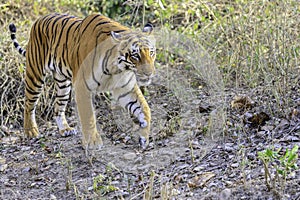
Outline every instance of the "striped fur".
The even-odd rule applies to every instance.
[[[76,130],[70,127],[67,122],[65,116],[65,111],[72,85],[74,86],[76,99],[83,135],[83,143],[84,147],[96,147],[102,145],[102,140],[96,128],[96,121],[92,101],[93,92],[111,91],[115,99],[139,120],[141,129],[140,130],[141,144],[145,147],[149,141],[151,114],[150,109],[146,101],[139,88],[150,83],[155,71],[154,67],[155,53],[155,42],[151,33],[153,28],[148,23],[141,32],[134,31],[104,16],[97,14],[91,15],[83,19],[68,15],[54,14],[50,14],[39,19],[32,25],[29,41],[26,50],[22,49],[16,39],[16,27],[12,23],[9,27],[14,45],[21,54],[26,57],[25,94],[24,129],[26,135],[30,137],[35,137],[39,135],[38,127],[35,118],[35,108],[44,83],[44,79],[47,71],[50,71],[53,75],[56,87],[55,117],[60,134],[66,136],[75,134]]]

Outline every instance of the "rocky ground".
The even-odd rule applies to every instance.
[[[287,174],[285,182],[281,177],[268,189],[265,180],[265,173],[263,163],[258,157],[258,153],[268,148],[282,149],[278,152],[281,156],[295,145],[300,145],[299,126],[299,112],[296,99],[289,116],[272,116],[267,112],[267,108],[262,99],[269,99],[267,92],[240,90],[240,96],[236,97],[237,91],[225,90],[227,119],[224,130],[212,133],[209,129],[210,115],[215,109],[208,98],[205,86],[189,102],[181,100],[171,88],[159,83],[165,79],[161,78],[155,84],[148,88],[147,99],[153,111],[153,131],[150,146],[144,151],[139,148],[136,132],[137,128],[130,117],[116,106],[112,106],[108,95],[97,95],[95,99],[99,126],[103,131],[104,147],[98,151],[87,152],[81,148],[81,134],[71,137],[63,138],[58,135],[54,123],[40,120],[42,137],[35,139],[27,139],[23,137],[21,130],[2,127],[4,134],[0,139],[0,171],[1,175],[0,182],[2,199],[300,199],[300,170],[292,170]],[[201,81],[191,74],[187,74],[195,85],[189,89],[199,88]],[[272,179],[275,174],[275,163],[279,165],[279,160],[275,160],[269,166]],[[78,121],[74,111],[69,118],[71,124],[78,127]],[[158,77],[163,77],[164,66],[160,66]]]

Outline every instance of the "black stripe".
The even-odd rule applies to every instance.
[[[69,102],[60,102],[56,101],[55,103],[59,106],[64,106]],[[60,99],[59,101],[61,101]],[[67,99],[66,101],[68,101]]]
[[[72,74],[69,69],[65,70],[67,71],[68,77],[70,77],[71,79],[72,75]]]
[[[12,22],[9,26],[9,29],[11,33],[16,33],[16,27]]]
[[[128,95],[133,92],[134,88],[134,86],[131,90],[123,94],[118,97],[118,101],[122,98],[126,97]]]
[[[51,55],[49,55],[48,62],[48,66],[50,69],[51,62],[53,59],[52,60]],[[53,64],[52,67],[54,67]]]
[[[87,83],[87,81],[85,77],[84,72],[83,73],[82,71],[83,75],[84,82],[86,86],[89,91],[92,91],[89,87]]]
[[[77,32],[79,28],[80,28],[82,24],[82,20],[80,20],[80,22],[76,28],[75,28],[74,32]]]
[[[67,17],[63,19],[61,23],[62,25],[60,29],[62,30],[59,31],[60,33],[58,37],[56,46],[54,52],[57,52],[57,48],[63,44],[61,44],[61,40],[63,33],[64,29],[70,19],[75,18],[71,16],[69,17]]]
[[[63,70],[63,67],[61,62],[58,62],[58,68],[60,73],[62,74]]]
[[[12,33],[11,36],[12,41],[13,40],[16,39],[15,33]]]
[[[26,100],[33,104],[35,104],[36,103],[38,98],[36,97],[35,97],[31,99],[28,99]],[[33,110],[33,109],[32,108],[32,110]]]
[[[40,93],[41,92],[35,91],[34,92],[31,88],[27,87],[26,86],[26,91],[32,95],[34,96],[38,96]]]
[[[123,85],[120,87],[122,88],[126,87],[131,81],[134,75],[133,73],[132,75],[127,82]]]
[[[93,30],[95,30],[97,27],[102,25],[105,24],[111,23],[111,21],[103,21],[105,22],[100,22],[96,24]]]
[[[70,98],[67,96],[69,96],[68,92],[67,94],[60,95],[56,94],[56,98],[61,98],[59,99],[62,100],[64,99],[60,99],[62,98],[66,98],[64,97]],[[68,99],[67,98],[67,100],[68,100]]]
[[[66,40],[68,41],[71,28],[76,24],[79,24],[80,26],[80,22],[83,20],[75,20],[77,21],[73,21],[69,26],[67,29],[66,34]],[[69,52],[68,45],[70,43],[66,42],[65,47],[66,50],[65,53],[66,56],[64,57],[68,57],[69,56]],[[74,37],[75,36],[74,33],[76,32],[76,28],[78,27],[78,25],[72,33],[74,34],[70,37]],[[74,40],[74,38],[69,39],[72,40]],[[68,76],[71,77],[73,76]],[[68,73],[69,75],[69,72]]]
[[[40,85],[36,83],[33,77],[27,74],[26,75],[31,82],[32,85],[37,88],[41,88],[42,86],[41,85],[43,84],[40,84]],[[27,80],[25,80],[25,81],[28,85]],[[40,81],[39,83],[41,83]]]
[[[95,61],[97,53],[97,48],[98,50],[97,45],[98,44],[95,44],[96,46],[94,49],[93,62],[91,68],[92,66],[92,77],[93,79],[97,84],[99,86],[102,84],[96,79],[94,69],[99,66],[95,66]]]
[[[34,30],[37,32],[37,36],[38,36],[40,42],[44,41],[43,40],[42,35],[43,37],[43,34],[41,30],[42,26],[41,23],[37,28],[37,30]],[[34,28],[35,28],[35,27],[34,26]]]
[[[128,103],[127,104],[125,107],[127,109],[131,112],[131,109],[133,105],[137,103],[137,100],[133,101],[132,101]]]
[[[141,108],[142,107],[138,106],[132,111],[132,114],[134,114],[137,110]]]
[[[40,86],[44,84],[44,80],[40,78],[42,77],[36,75],[35,70],[33,70],[31,66],[27,67],[30,68],[32,73],[32,75],[27,72],[29,72],[28,70],[30,69],[26,69],[26,75],[35,87],[42,87]]]
[[[53,26],[51,25],[50,27],[49,24],[53,21],[51,20],[57,16],[58,15],[53,15],[53,16],[46,18],[44,19],[46,19],[44,23],[46,27],[46,33],[49,33],[49,28],[51,28],[52,30]],[[48,39],[50,39],[49,36]]]
[[[30,67],[32,71],[33,74],[34,72],[33,68],[37,67],[39,59],[38,55],[39,49],[36,49],[39,47],[37,43],[36,39],[35,37],[32,41],[31,39],[31,45],[29,47],[30,52],[29,53],[29,60],[27,61],[31,61],[30,66]],[[32,29],[36,29],[34,27],[36,26],[33,26]]]
[[[89,26],[94,20],[100,16],[102,15],[95,15],[87,24],[81,33],[82,35],[84,33]],[[86,19],[83,21],[84,22]]]
[[[21,54],[24,55],[22,54],[23,50],[21,47],[19,50],[20,55]]]
[[[39,86],[31,85],[33,86],[29,85],[29,84],[27,80],[25,80],[25,88],[33,92],[33,93],[37,92],[41,92],[42,86],[41,84],[40,86],[38,85]]]
[[[126,29],[122,29],[120,30],[116,30],[112,32],[119,33],[126,31]]]
[[[57,85],[59,89],[63,89],[70,88],[71,87],[71,83],[66,85],[61,85],[57,84]]]
[[[27,62],[29,62],[30,68],[32,73],[37,80],[42,74],[43,76],[43,72],[41,72],[42,69],[44,65],[44,58],[41,58],[40,55],[40,51],[42,51],[44,50],[39,48],[41,48],[41,45],[37,39],[38,38],[34,38],[34,40],[31,40],[33,44],[30,45],[30,57]],[[35,26],[37,25],[36,23],[33,27],[34,32],[35,30]],[[41,82],[42,82],[40,79],[38,80]]]
[[[110,75],[109,72],[107,64],[108,60],[111,55],[112,50],[118,45],[114,45],[113,47],[106,51],[105,55],[102,62],[102,70],[105,75]]]
[[[66,36],[67,40],[69,36],[69,33],[71,29],[75,24],[80,25],[80,22],[83,20],[75,20],[77,21],[73,21],[69,26],[66,32]],[[76,29],[78,27],[77,25]]]
[[[101,84],[96,78],[94,73],[94,69],[92,72],[93,79],[97,84],[99,87]]]

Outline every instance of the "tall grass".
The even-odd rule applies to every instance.
[[[205,0],[195,1],[188,0],[178,1],[172,0],[158,1],[148,0],[136,2],[128,1],[107,1],[99,2],[71,0],[39,1],[15,1],[1,2],[0,13],[1,18],[0,22],[4,32],[0,36],[3,49],[0,50],[1,70],[1,80],[2,84],[1,91],[1,124],[18,126],[22,118],[21,116],[7,114],[12,112],[11,108],[17,109],[22,107],[22,99],[23,94],[20,88],[16,94],[16,85],[21,85],[25,60],[19,56],[12,48],[7,27],[10,22],[14,21],[18,27],[18,37],[21,44],[26,45],[30,26],[39,16],[52,12],[68,12],[75,15],[83,16],[93,12],[103,11],[108,15],[118,16],[118,20],[130,26],[140,27],[142,23],[149,21],[153,22],[159,30],[166,29],[171,36],[171,30],[177,32],[182,38],[189,38],[195,43],[177,44],[177,51],[181,49],[186,55],[181,55],[189,65],[197,66],[194,73],[210,85],[215,84],[213,88],[224,87],[216,84],[221,79],[227,88],[233,88],[237,91],[243,89],[251,90],[259,88],[271,97],[268,101],[276,102],[278,110],[283,110],[296,99],[292,99],[290,94],[298,82],[298,77],[300,42],[299,34],[300,30],[299,2],[294,0],[254,1],[249,0],[223,1],[216,0],[210,1]],[[209,64],[203,69],[203,60],[197,60],[197,51],[196,47],[208,55],[215,67],[209,68]],[[19,101],[10,101],[3,96],[4,92],[9,96],[21,97]],[[158,62],[163,62],[167,55],[161,50]],[[168,64],[174,63],[175,57],[170,57]],[[213,70],[217,73],[221,72],[221,78],[214,75]],[[157,34],[164,34],[162,31]],[[120,10],[120,6],[125,7]],[[2,85],[9,82],[10,84]]]

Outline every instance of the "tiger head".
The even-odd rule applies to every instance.
[[[112,32],[111,35],[113,40],[117,41],[119,45],[118,68],[122,70],[130,70],[134,71],[139,86],[145,86],[150,84],[151,80],[155,73],[154,63],[156,56],[155,39],[151,33],[154,27],[150,24],[146,24],[142,32],[134,32],[120,33]]]

